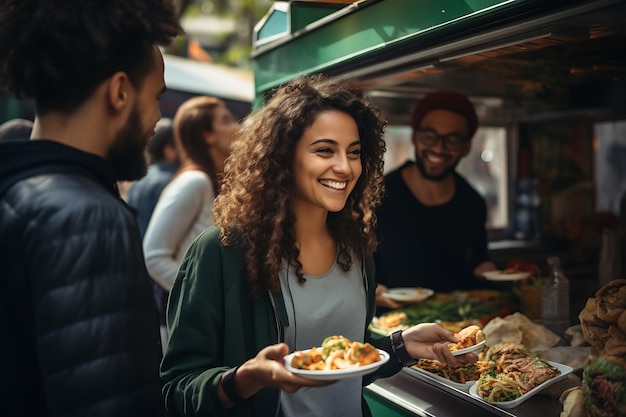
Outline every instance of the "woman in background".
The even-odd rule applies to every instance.
[[[151,277],[163,288],[164,294],[154,294],[165,299],[173,283],[185,250],[194,239],[213,222],[212,210],[214,200],[219,190],[219,179],[224,167],[224,162],[230,151],[232,139],[237,126],[233,116],[222,100],[212,97],[200,96],[189,99],[180,106],[174,118],[174,133],[176,146],[180,160],[180,167],[170,182],[163,190],[150,218],[143,241],[147,269]],[[161,329],[162,346],[165,347],[167,338],[164,316],[166,312],[160,311],[162,324]]]

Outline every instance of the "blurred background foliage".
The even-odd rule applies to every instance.
[[[181,23],[186,32],[184,36],[178,37],[166,51],[169,53],[200,61],[247,69],[251,67],[250,58],[253,28],[258,21],[266,14],[273,2],[269,0],[174,0],[181,19]]]

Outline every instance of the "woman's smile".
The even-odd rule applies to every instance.
[[[323,180],[319,180],[320,183],[325,186],[336,190],[342,190],[346,189],[347,185],[347,181],[341,181]]]
[[[294,159],[294,174],[296,186],[296,204],[300,207],[308,206],[327,211],[337,212],[343,209],[349,196],[362,172],[361,157],[361,145],[358,128],[354,119],[347,113],[336,110],[322,111],[313,122],[310,127],[306,129],[297,144]]]

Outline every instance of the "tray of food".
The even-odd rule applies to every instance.
[[[540,358],[533,358],[522,366],[518,364],[519,370],[505,372],[490,376],[489,372],[483,373],[477,382],[470,387],[469,394],[480,400],[505,409],[514,408],[549,386],[567,376],[573,369],[566,365],[550,361],[545,361]]]
[[[369,329],[376,334],[386,336],[397,330],[405,330],[416,324],[427,322],[438,322],[444,327],[452,331],[457,331],[470,325],[484,326],[488,321],[497,316],[505,316],[513,312],[512,303],[500,291],[486,290],[475,290],[471,291],[457,291],[450,293],[437,293],[422,302],[405,306],[399,309],[393,310],[374,318]]]
[[[377,349],[369,343],[354,342],[342,336],[330,336],[325,339],[320,346],[305,350],[299,350],[286,355],[284,359],[286,368],[291,372],[311,379],[324,380],[337,380],[365,375],[373,372],[389,360],[389,354],[382,350]]]
[[[435,360],[421,359],[412,368],[441,383],[466,392],[478,379],[483,371],[487,371],[492,363],[487,361],[478,361],[472,364],[460,364],[456,366],[451,366]],[[454,355],[464,354],[469,352],[480,353],[484,347],[486,340],[485,336],[479,326],[475,325],[471,325],[454,334],[460,340],[456,343],[449,343],[448,347]]]
[[[455,366],[448,365],[435,360],[421,359],[418,363],[412,366],[412,369],[433,380],[441,384],[452,387],[461,391],[468,392],[472,385],[477,381],[481,374],[489,369],[491,362],[487,361],[478,361],[472,364],[463,364]]]
[[[433,384],[445,387],[454,394],[466,399],[470,398],[486,407],[495,407],[506,410],[515,408],[572,372],[572,367],[551,361],[546,361],[523,345],[511,342],[502,342],[486,349],[479,356],[479,360],[471,365],[459,365],[454,367],[435,361],[421,360],[410,369]]]

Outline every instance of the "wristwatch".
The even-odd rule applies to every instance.
[[[240,396],[236,389],[235,384],[235,375],[239,367],[239,366],[227,370],[222,376],[221,384],[225,394],[234,405],[240,407],[249,407],[253,401],[250,399],[245,399]]]
[[[392,348],[396,355],[399,361],[402,365],[407,367],[416,364],[418,361],[412,358],[409,354],[404,343],[402,335],[402,330],[398,330],[393,332],[390,337]]]

